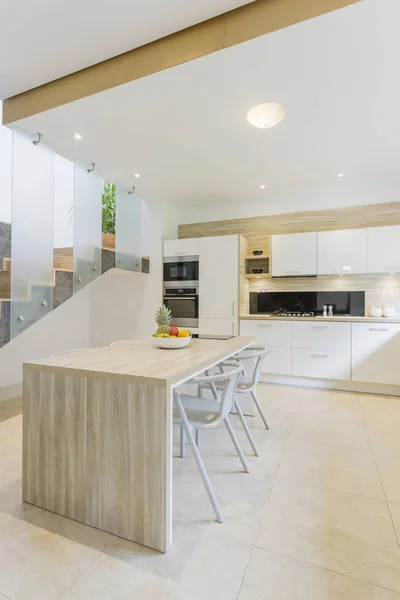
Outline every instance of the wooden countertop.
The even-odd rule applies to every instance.
[[[139,380],[144,383],[153,383],[157,385],[170,385],[181,383],[190,378],[219,363],[227,358],[253,344],[255,340],[251,337],[241,336],[226,340],[192,339],[188,347],[181,349],[170,350],[155,348],[153,339],[137,340],[118,346],[109,346],[68,352],[42,359],[23,363],[24,369],[57,372],[71,371],[71,374],[86,376],[93,374],[97,377],[130,379]]]
[[[239,320],[276,320],[283,321],[281,320],[290,321],[309,321],[344,322],[377,322],[396,323],[400,323],[400,316],[391,318],[364,316],[345,316],[335,315],[331,317],[315,316],[317,317],[288,317],[266,314],[249,314],[245,315],[241,315]]]

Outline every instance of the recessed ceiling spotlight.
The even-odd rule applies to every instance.
[[[81,134],[80,133],[76,133],[75,132],[74,137],[77,140],[81,140],[82,138]]]
[[[266,186],[263,184],[260,186],[260,189],[265,189]]]
[[[264,104],[261,104],[254,107],[247,113],[247,122],[255,127],[260,128],[265,128],[265,129],[273,127],[280,123],[283,119],[285,115],[285,111],[284,107],[276,103],[268,103]]]
[[[338,176],[340,178],[341,178],[345,175],[343,173],[339,173]]]
[[[140,174],[136,173],[134,176],[137,178],[141,177],[140,176]]]

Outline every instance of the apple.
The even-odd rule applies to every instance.
[[[179,331],[178,327],[177,327],[174,326],[169,328],[169,335],[172,336],[178,336]]]

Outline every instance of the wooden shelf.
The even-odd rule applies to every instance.
[[[250,255],[245,257],[246,260],[262,260],[269,259],[269,255],[265,254],[261,255],[256,255],[258,256]]]
[[[248,279],[259,279],[264,278],[262,279],[269,278],[272,276],[268,273],[262,273],[260,274],[245,274],[245,278]]]

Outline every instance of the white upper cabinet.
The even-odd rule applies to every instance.
[[[367,230],[368,242],[368,273],[393,273],[400,272],[400,225],[390,226],[371,228]]]
[[[223,318],[230,319],[238,317],[239,280],[238,276],[239,260],[239,235],[234,235],[214,237],[199,238],[199,319],[219,319]]]
[[[272,236],[272,277],[278,277],[315,276],[317,273],[317,233],[307,233],[276,235]]]
[[[367,229],[355,229],[353,230],[343,230],[322,232],[318,233],[318,275],[327,275],[341,273],[367,273]]]
[[[191,238],[189,239],[181,239],[164,241],[163,246],[163,251],[164,257],[182,256],[191,255],[195,256],[199,255],[199,238]]]

